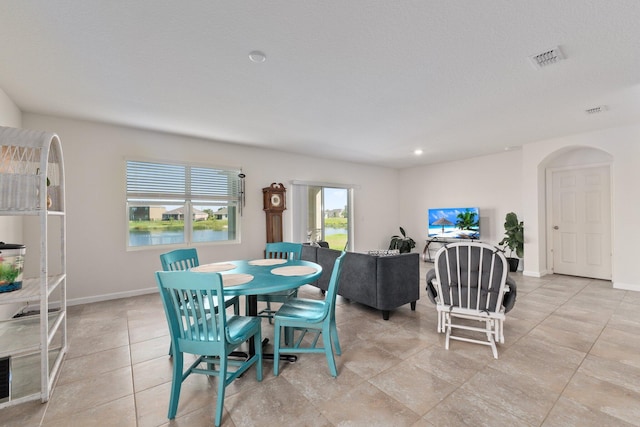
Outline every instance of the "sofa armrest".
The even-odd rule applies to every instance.
[[[301,259],[303,260],[312,262],[317,263],[317,246],[315,246],[307,244],[303,244],[302,247]]]
[[[367,254],[347,252],[343,262],[343,266],[337,293],[345,298],[376,308],[377,297],[375,288],[376,284],[376,267],[377,257],[371,256]]]
[[[328,290],[328,285],[333,269],[335,261],[342,252],[335,250],[326,248],[316,247],[316,260],[315,262],[322,266],[323,270],[322,274],[318,280],[314,285],[324,291]],[[346,266],[346,258],[343,262],[343,273]]]
[[[307,244],[303,244],[302,249],[301,256],[301,260],[309,261],[312,262],[317,263],[317,246],[315,246]],[[315,285],[313,286],[318,286],[318,280],[317,280],[309,284]]]
[[[388,310],[396,308],[405,304],[418,301],[420,292],[420,262],[418,253],[409,253],[392,256],[385,256],[377,257],[377,301],[376,308],[383,310]]]

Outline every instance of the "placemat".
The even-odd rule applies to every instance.
[[[219,272],[231,270],[237,267],[233,264],[229,263],[212,263],[210,264],[205,264],[195,267],[191,268],[190,271],[199,272]]]
[[[227,287],[235,286],[247,283],[254,279],[254,275],[249,274],[238,273],[240,274],[222,274],[223,286]]]
[[[249,262],[250,265],[261,266],[267,266],[283,264],[287,262],[287,259],[259,259],[250,261]]]
[[[284,267],[281,267],[271,270],[271,274],[286,276],[299,276],[311,274],[317,272],[316,268],[308,266],[288,266]]]

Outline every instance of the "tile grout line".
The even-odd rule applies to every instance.
[[[560,400],[563,396],[567,388],[571,382],[582,366],[584,362],[590,354],[597,341],[599,340],[610,321],[615,311],[614,309],[613,311],[600,331],[598,335],[594,340],[582,359],[575,369],[573,373],[564,386],[540,425],[542,426],[548,418],[551,413]],[[589,286],[588,281],[582,288],[571,297],[571,299],[575,297],[583,291]],[[567,304],[568,300],[559,307],[559,308]],[[622,300],[622,299],[618,303],[618,309],[620,305]]]

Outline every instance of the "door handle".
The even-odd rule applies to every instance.
[[[555,230],[558,230],[560,228],[557,226],[553,226],[554,231]]]

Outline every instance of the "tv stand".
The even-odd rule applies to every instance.
[[[432,237],[426,239],[426,244],[423,250],[422,254],[422,258],[424,262],[433,262],[429,248],[433,244],[440,244],[441,246],[437,248],[439,249],[449,243],[464,241],[469,241],[480,242],[479,239],[470,238],[466,239],[458,238],[433,237]]]

